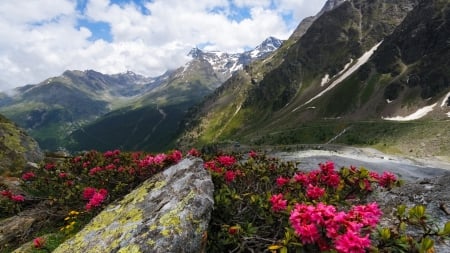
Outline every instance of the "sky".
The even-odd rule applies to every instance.
[[[38,83],[50,77],[61,75],[66,70],[83,70],[92,69],[107,74],[122,73],[128,71],[151,77],[160,75],[167,70],[183,66],[190,58],[186,55],[194,46],[207,51],[216,50],[232,53],[252,49],[269,36],[286,40],[304,17],[314,15],[320,10],[326,0],[0,0],[0,91],[7,91],[19,86]]]

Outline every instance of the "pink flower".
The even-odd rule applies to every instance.
[[[171,160],[175,162],[176,163],[177,163],[182,159],[182,155],[181,151],[177,150],[174,150],[171,155]]]
[[[98,173],[99,172],[103,171],[103,168],[99,167],[95,167],[91,169],[90,168],[89,175],[92,176]]]
[[[47,170],[51,170],[55,168],[56,166],[56,165],[52,163],[47,163],[49,164],[46,164],[44,168]]]
[[[336,250],[340,253],[365,253],[366,249],[370,247],[371,242],[368,234],[364,237],[360,237],[360,235],[354,232],[350,231],[343,235],[336,238],[335,242],[335,246]]]
[[[103,202],[107,195],[107,191],[103,189],[105,191],[103,192],[95,192],[91,199],[89,201],[86,205],[86,209],[89,211],[90,210],[94,207],[96,207],[100,206],[102,202]]]
[[[15,202],[23,202],[25,200],[24,196],[20,195],[13,195],[11,196],[11,200],[13,200]]]
[[[109,158],[114,156],[114,152],[112,151],[107,151],[102,155],[106,158]]]
[[[279,193],[281,194],[273,195],[271,196],[270,201],[272,205],[272,210],[276,212],[284,210],[287,208],[287,200],[284,200],[283,198],[283,194]]]
[[[205,168],[213,172],[220,173],[220,175],[223,171],[223,169],[218,167],[217,166],[215,162],[213,161],[207,161],[209,162],[205,162],[204,165]]]
[[[38,237],[34,239],[33,242],[34,247],[38,249],[45,247],[45,243],[46,243],[45,239],[41,237]]]
[[[106,166],[105,169],[108,170],[113,170],[117,167],[116,166],[115,164],[110,164]]]
[[[295,182],[298,182],[305,186],[309,184],[309,179],[307,175],[308,174],[302,173],[296,173],[293,178],[294,178]]]
[[[229,183],[235,180],[236,174],[234,171],[229,170],[228,169],[225,173],[224,177],[226,182]]]
[[[226,166],[230,166],[234,164],[235,162],[236,164],[236,159],[234,157],[230,156],[221,156],[217,157],[217,160],[221,165]]]
[[[258,154],[253,150],[251,150],[248,155],[250,156],[248,157],[254,158],[258,156]]]
[[[322,172],[322,173],[327,174],[333,173],[334,171],[334,163],[330,161],[327,161],[327,162],[323,164],[324,163],[319,164],[320,168]]]
[[[0,190],[0,194],[5,197],[10,198],[11,198],[13,194],[12,193],[10,190],[2,190],[1,192]]]
[[[99,189],[98,192],[100,194],[104,196],[105,198],[108,194],[108,191],[106,189],[102,188],[103,189]]]
[[[155,165],[156,164],[161,164],[166,160],[167,156],[164,154],[157,154],[154,158]]]
[[[325,184],[331,187],[336,188],[339,186],[341,180],[340,176],[336,173],[332,173],[331,175],[327,176],[325,180]]]
[[[59,178],[63,179],[67,177],[68,175],[68,174],[64,172],[60,172],[58,176],[59,176]]]
[[[296,232],[299,235],[301,240],[303,244],[312,244],[319,240],[320,236],[319,232],[316,225],[314,224],[309,224],[305,225],[299,226]]]
[[[379,185],[383,187],[390,188],[393,186],[393,185],[397,180],[396,176],[392,173],[388,172],[383,172],[383,173],[379,180]]]
[[[193,148],[192,149],[188,151],[188,155],[196,157],[200,157],[201,155],[201,154],[197,149]]]
[[[92,196],[96,193],[96,189],[91,187],[86,187],[83,191],[83,199],[87,200],[91,198],[92,198]]]
[[[322,197],[325,193],[325,189],[311,185],[312,184],[309,184],[306,190],[306,196],[312,199],[318,199]]]
[[[283,187],[285,184],[289,183],[290,179],[289,178],[285,178],[281,176],[276,179],[276,183],[278,187]]]
[[[373,171],[370,171],[369,174],[370,177],[375,180],[379,180],[380,177],[378,173]]]
[[[376,227],[382,215],[382,213],[377,204],[377,203],[373,202],[366,205],[359,205],[353,206],[350,210],[348,214],[351,220],[357,221],[363,225],[364,226],[368,226],[372,228]]]
[[[27,172],[22,175],[22,179],[25,181],[28,181],[36,177],[36,176],[33,172],[29,171],[31,172]]]

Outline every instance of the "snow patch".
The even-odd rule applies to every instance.
[[[259,56],[261,52],[259,51],[261,50],[255,49],[257,50],[253,50],[250,55],[251,55],[252,58],[255,58]]]
[[[447,116],[450,117],[450,112],[449,113],[448,111]]]
[[[446,102],[450,99],[450,91],[444,98],[441,104],[441,108],[445,107],[446,106]]]
[[[329,74],[327,74],[322,78],[321,82],[321,86],[323,86],[330,81],[330,77]]]
[[[399,116],[393,117],[382,117],[383,120],[398,121],[407,121],[416,120],[421,118],[427,115],[428,113],[432,111],[437,104],[436,102],[435,104],[428,106],[426,106],[407,116],[403,117]]]
[[[359,59],[357,59],[355,64],[349,68],[348,67],[352,62],[352,61],[346,65],[343,71],[339,72],[340,76],[335,80],[324,90],[317,95],[306,102],[301,106],[303,106],[311,102],[320,97],[330,90],[336,86],[352,74],[368,61],[378,47],[382,42],[383,41],[381,41],[368,51],[363,54]],[[297,111],[296,110],[300,107],[296,108],[291,112]]]
[[[386,100],[387,104],[389,104],[393,102],[393,100],[387,99]]]

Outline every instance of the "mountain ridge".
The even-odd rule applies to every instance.
[[[167,111],[172,111],[177,117],[181,117],[186,108],[196,103],[219,86],[237,70],[242,68],[251,61],[263,58],[282,44],[281,40],[270,37],[252,50],[241,53],[231,54],[215,52],[205,52],[198,50],[204,57],[195,57],[185,65],[173,70],[169,70],[157,77],[147,77],[131,72],[108,75],[92,70],[67,70],[62,75],[49,78],[38,84],[19,87],[12,91],[13,95],[3,94],[0,98],[0,113],[4,114],[29,132],[45,149],[56,150],[59,146],[76,148],[76,140],[67,137],[76,131],[86,133],[86,129],[79,129],[89,123],[101,122],[103,115],[110,123],[114,115],[122,115],[142,107],[149,107],[145,111],[154,117],[159,117],[164,110],[163,106],[168,105]],[[137,131],[146,138],[150,135]],[[167,129],[177,129],[177,125]],[[129,127],[122,130],[128,133]],[[156,123],[162,120],[155,118]],[[97,139],[103,135],[95,135]],[[181,119],[176,118],[175,124]],[[126,144],[125,147],[132,148]],[[137,146],[136,148],[147,146]]]

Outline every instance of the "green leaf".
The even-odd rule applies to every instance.
[[[361,190],[364,190],[366,187],[365,182],[363,181],[359,181],[359,186]]]
[[[425,217],[425,206],[421,205],[417,205],[410,209],[409,214],[411,218],[415,218],[420,219]]]
[[[389,240],[391,236],[391,233],[389,228],[383,228],[379,230],[380,235],[383,240]]]
[[[420,245],[420,249],[419,252],[422,253],[427,253],[428,251],[428,250],[432,249],[434,245],[434,241],[430,238],[428,237],[424,237],[426,238],[423,238]]]
[[[347,168],[342,168],[341,173],[343,177],[347,177],[349,174],[349,169]]]
[[[448,221],[444,226],[444,228],[441,234],[444,235],[450,235],[450,221]]]
[[[406,211],[406,205],[399,205],[397,208],[397,215],[401,217],[403,217]]]

